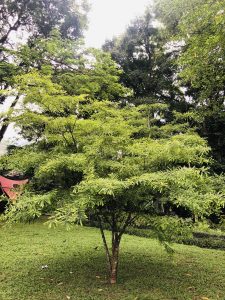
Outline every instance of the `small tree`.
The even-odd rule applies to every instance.
[[[18,85],[26,95],[23,109],[10,118],[21,127],[23,135],[30,138],[33,144],[15,152],[2,160],[2,169],[17,169],[32,177],[30,188],[15,205],[9,206],[4,218],[8,221],[28,221],[47,212],[52,214],[50,221],[53,224],[82,222],[85,217],[92,215],[98,223],[106,252],[109,270],[109,279],[113,285],[117,280],[120,241],[128,226],[133,224],[140,214],[147,213],[153,216],[162,215],[164,205],[185,206],[197,217],[205,216],[223,204],[223,193],[219,193],[204,168],[209,162],[208,155],[209,149],[205,141],[195,134],[191,133],[180,134],[168,137],[155,139],[151,138],[151,129],[150,114],[146,114],[147,106],[143,107],[126,106],[121,109],[120,104],[107,101],[97,101],[87,95],[74,96],[66,94],[61,85],[52,82],[51,75],[35,72],[17,78]],[[99,68],[102,72],[106,70],[113,73],[115,82],[117,82],[116,67],[110,63],[110,68]],[[110,246],[105,235],[105,228],[110,228],[112,237]],[[149,106],[151,114],[154,107],[158,110],[158,106]],[[113,90],[113,83],[109,81],[109,85]],[[163,126],[159,129],[163,131]]]

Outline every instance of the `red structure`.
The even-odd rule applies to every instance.
[[[14,180],[8,179],[2,176],[0,176],[0,187],[2,190],[2,191],[10,200],[15,201],[17,197],[21,192],[22,190],[22,186],[28,183],[28,179],[24,180]]]

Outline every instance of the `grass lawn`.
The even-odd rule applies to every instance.
[[[170,257],[155,240],[125,235],[122,244],[120,260],[119,281],[118,285],[112,287],[107,283],[105,275],[106,271],[104,251],[98,230],[94,228],[76,227],[69,231],[64,228],[50,229],[40,223],[29,225],[20,225],[6,229],[0,228],[0,300],[7,300],[75,300],[96,300],[107,299],[118,300],[123,299],[142,300],[183,300],[187,299],[204,300],[225,299],[225,251],[202,249],[192,246],[174,245],[176,253]],[[45,265],[49,266],[42,269]]]

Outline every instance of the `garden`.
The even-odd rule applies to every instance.
[[[225,76],[224,0],[213,1],[207,0],[156,0],[147,7],[142,15],[131,21],[122,34],[104,42],[101,49],[86,46],[84,41],[90,7],[87,1],[57,0],[20,1],[4,0],[0,4],[0,154],[0,211],[0,300],[51,299],[112,299],[207,300],[224,299],[225,197],[225,108]],[[9,142],[3,150],[4,140],[14,131],[17,135],[17,142]]]

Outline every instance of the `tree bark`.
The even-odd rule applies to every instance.
[[[119,256],[119,249],[122,236],[124,233],[127,227],[128,226],[133,222],[136,217],[137,216],[132,217],[132,213],[130,212],[127,217],[124,221],[123,226],[118,227],[118,218],[114,210],[111,215],[111,221],[109,221],[107,217],[103,215],[103,217],[108,224],[110,225],[111,229],[112,238],[111,243],[111,249],[109,249],[105,235],[102,223],[102,220],[100,215],[98,215],[98,218],[99,226],[106,254],[108,266],[109,277],[109,281],[112,285],[117,283],[118,270]]]
[[[115,231],[115,223],[114,226],[112,228],[112,234],[111,251],[109,248],[107,242],[102,224],[102,221],[100,216],[98,216],[99,226],[106,254],[107,260],[108,270],[109,278],[109,282],[112,284],[116,284],[117,282],[118,267],[119,255],[119,248],[121,237],[118,232]]]
[[[118,238],[114,239],[114,243],[112,245],[112,249],[111,264],[110,279],[110,283],[112,284],[116,284],[117,282],[118,269],[119,255],[119,246],[120,242]]]

